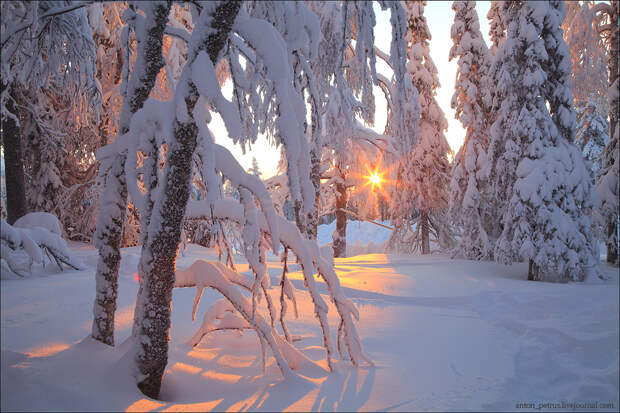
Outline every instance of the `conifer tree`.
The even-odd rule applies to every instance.
[[[408,68],[413,84],[418,91],[420,107],[419,140],[413,153],[412,160],[416,174],[412,182],[417,213],[416,224],[416,244],[424,255],[430,252],[430,231],[434,232],[437,238],[441,238],[440,231],[445,229],[445,212],[448,205],[449,163],[447,156],[450,149],[443,132],[447,129],[447,121],[435,98],[436,90],[439,86],[436,68],[430,56],[429,43],[431,36],[424,15],[425,1],[403,3],[407,14],[407,42]]]
[[[497,86],[502,100],[497,119],[491,129],[491,152],[493,194],[500,199],[503,229],[494,251],[497,262],[508,263],[524,260],[529,262],[528,280],[583,280],[596,265],[594,254],[595,248],[586,211],[589,207],[591,186],[580,151],[569,141],[574,127],[574,116],[570,116],[571,107],[562,105],[571,89],[566,90],[568,73],[560,63],[568,58],[560,27],[563,16],[562,5],[519,1],[503,4],[503,12],[507,26],[507,38],[498,51],[494,67],[503,81]]]
[[[475,1],[453,1],[452,8],[455,12],[455,20],[450,33],[454,43],[450,51],[450,59],[458,58],[458,65],[455,89],[451,104],[456,111],[456,118],[460,120],[466,131],[465,141],[454,159],[450,189],[450,208],[452,218],[462,230],[460,240],[456,252],[470,259],[487,259],[491,257],[493,246],[485,228],[485,181],[483,177],[483,169],[486,163],[486,148],[488,144],[488,115],[483,100],[485,71],[487,67],[488,51],[481,34],[477,15],[475,9]]]

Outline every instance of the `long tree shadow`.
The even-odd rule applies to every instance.
[[[333,373],[329,375],[322,385],[317,395],[312,407],[311,411],[357,411],[368,401],[375,379],[376,367],[370,367],[362,382],[358,392],[358,385],[360,369],[353,367],[349,367],[346,373]]]

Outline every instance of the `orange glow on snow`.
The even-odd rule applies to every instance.
[[[225,399],[221,398],[211,401],[194,403],[186,404],[174,404],[159,411],[170,412],[179,411],[200,412],[204,412],[211,411]]]
[[[242,376],[234,374],[229,374],[215,371],[211,370],[207,370],[201,374],[203,377],[216,380],[227,383],[233,384],[238,382],[242,377]]]
[[[137,272],[134,273],[134,278],[136,282],[140,283],[140,278]]]
[[[172,367],[172,369],[173,369],[185,372],[191,374],[195,375],[199,373],[202,369],[202,368],[190,365],[185,363],[180,362],[176,362]]]
[[[34,349],[30,351],[24,352],[30,357],[46,357],[51,356],[65,350],[71,346],[65,343],[50,343]]]
[[[145,412],[154,410],[165,406],[165,403],[158,402],[148,399],[144,398],[135,402],[129,406],[126,410],[128,412]]]

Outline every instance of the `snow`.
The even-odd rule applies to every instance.
[[[618,404],[619,341],[618,328],[619,301],[617,268],[603,266],[607,281],[595,278],[582,283],[557,284],[525,281],[526,264],[504,266],[496,263],[453,260],[441,255],[409,256],[370,254],[335,260],[343,290],[360,312],[359,332],[365,351],[377,366],[356,369],[340,360],[334,373],[328,373],[321,342],[321,330],[312,313],[313,305],[307,293],[300,293],[304,276],[298,271],[287,274],[296,289],[300,317],[288,323],[296,348],[311,361],[295,370],[299,377],[284,380],[269,350],[263,375],[255,332],[212,331],[193,349],[189,343],[207,309],[222,296],[211,290],[204,291],[196,322],[191,322],[194,288],[173,289],[171,343],[160,401],[145,398],[135,387],[125,340],[130,336],[137,285],[135,278],[140,247],[122,249],[116,349],[89,339],[97,251],[83,244],[71,243],[71,253],[90,266],[87,270],[58,272],[51,265],[46,272],[27,279],[1,281],[2,410],[122,411],[127,410],[298,410],[409,410],[514,410],[517,403],[534,403],[534,408],[544,402],[593,402]],[[177,266],[183,272],[198,258],[217,260],[217,252],[191,244]],[[365,240],[388,239],[379,226],[374,233],[368,223],[352,223],[350,228]],[[281,267],[279,258],[270,256],[266,265],[274,287],[269,291],[276,294]],[[237,255],[238,268],[250,279],[249,266]],[[338,315],[330,301],[328,317],[333,329]],[[328,226],[320,226],[319,238],[330,232]],[[318,281],[319,291],[327,298],[326,285]],[[235,322],[225,317],[219,323]]]
[[[347,250],[347,257],[361,254],[383,252],[385,251],[385,243],[389,238],[391,234],[391,230],[376,225],[366,221],[348,221],[347,226],[346,238]],[[324,246],[332,243],[332,234],[335,230],[336,226],[335,220],[329,224],[319,226],[317,240],[319,245]],[[389,225],[389,221],[378,221],[385,225]]]

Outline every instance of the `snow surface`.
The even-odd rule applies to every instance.
[[[365,221],[347,221],[347,228],[346,236],[347,248],[347,257],[368,253],[376,253],[385,251],[385,243],[389,238],[392,230],[390,230]],[[332,244],[332,234],[335,230],[337,221],[333,220],[330,224],[324,225],[320,225],[318,229],[317,240],[319,245]],[[378,221],[385,225],[390,225],[389,221]]]
[[[69,243],[72,254],[80,258],[88,270],[57,272],[49,265],[45,272],[26,279],[1,281],[1,410],[75,411],[184,410],[352,411],[357,410],[516,410],[516,403],[533,403],[533,410],[544,402],[585,402],[614,403],[612,410],[618,410],[619,358],[619,289],[617,268],[602,265],[608,280],[593,279],[582,283],[555,284],[525,281],[527,267],[523,264],[504,266],[496,263],[453,260],[439,254],[428,256],[363,255],[334,260],[343,289],[360,311],[359,331],[365,350],[376,366],[357,369],[339,362],[334,373],[327,373],[320,331],[309,295],[302,290],[303,276],[299,271],[288,274],[297,291],[300,319],[289,319],[288,326],[300,352],[315,362],[298,370],[299,378],[284,380],[269,351],[266,373],[262,373],[258,340],[254,332],[215,331],[208,334],[194,349],[188,343],[200,325],[207,307],[222,297],[211,289],[204,292],[195,323],[191,319],[195,288],[173,289],[171,347],[160,402],[146,398],[135,388],[123,342],[130,335],[138,283],[135,278],[141,248],[123,248],[116,327],[118,347],[112,348],[88,338],[90,332],[97,250],[83,244]],[[186,269],[198,258],[217,260],[217,252],[190,244],[178,262],[178,269]],[[378,241],[388,238],[378,226],[376,233],[353,222],[347,232]],[[279,260],[272,256],[267,262],[271,285],[277,286],[281,269]],[[329,318],[333,334],[336,328],[337,313],[329,301]],[[250,277],[247,264],[235,256],[238,268]],[[316,281],[325,302],[329,300],[324,282]],[[332,231],[328,226],[320,227],[320,240]]]

